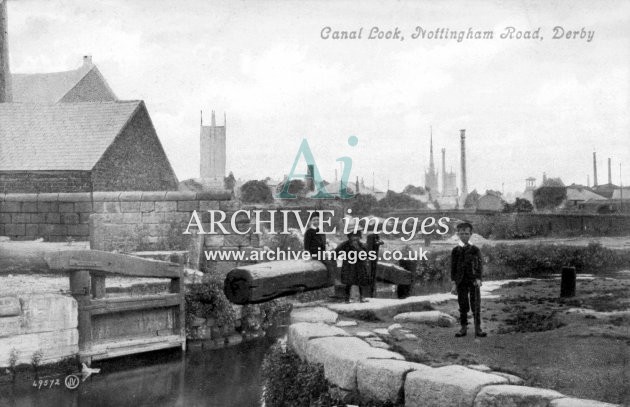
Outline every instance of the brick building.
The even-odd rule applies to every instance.
[[[24,192],[64,192],[177,190],[178,181],[159,140],[145,105],[143,101],[115,101],[105,102],[38,104],[22,103],[0,103],[0,193]]]

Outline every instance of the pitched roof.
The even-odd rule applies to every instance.
[[[604,199],[606,198],[586,188],[574,187],[567,187],[567,201],[586,201],[592,199]]]
[[[89,74],[93,73],[101,80],[104,93],[112,95],[110,99],[116,99],[115,95],[98,69],[95,65],[88,63],[74,70],[60,72],[25,74],[12,74],[12,90],[13,102],[38,103],[54,103],[59,102]]]
[[[140,106],[144,106],[142,101],[124,101],[120,102],[106,102],[39,104],[5,103],[0,105],[0,171],[73,170],[91,170],[106,150]]]

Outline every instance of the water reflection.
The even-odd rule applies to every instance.
[[[265,353],[273,341],[265,339],[220,350],[208,351],[193,349],[183,354],[177,351],[157,352],[140,356],[112,360],[93,364],[102,369],[100,374],[93,376],[72,392],[63,386],[38,390],[32,387],[32,382],[19,381],[14,385],[0,385],[0,405],[14,407],[41,407],[58,406],[63,407],[122,406],[145,406],[158,407],[162,406],[237,407],[260,406],[261,386],[260,369]]]

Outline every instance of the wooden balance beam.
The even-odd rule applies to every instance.
[[[224,293],[231,302],[239,305],[263,303],[273,299],[298,293],[330,287],[334,285],[334,276],[330,275],[326,267],[322,262],[314,260],[287,260],[262,263],[234,268],[227,274],[224,284]],[[377,264],[376,280],[400,286],[410,286],[413,282],[413,273],[397,265],[386,263]]]

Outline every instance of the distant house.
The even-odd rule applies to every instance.
[[[160,142],[143,101],[36,104],[24,103],[0,103],[0,193],[27,192],[75,192],[141,190],[177,190],[178,181]]]
[[[89,102],[116,101],[116,96],[97,67],[93,64],[90,56],[84,56],[82,66],[78,69],[60,72],[24,74],[11,74],[13,102],[30,103],[56,103]]]
[[[504,209],[505,203],[502,198],[494,194],[488,194],[488,193],[479,198],[477,202],[477,210],[482,211],[501,211]]]
[[[606,199],[605,197],[593,192],[590,188],[575,184],[567,187],[567,196],[565,205],[565,209],[580,209],[580,204],[590,200],[601,200]]]
[[[593,187],[593,191],[599,195],[605,198],[612,198],[614,191],[619,189],[619,186],[615,185],[611,183],[606,183],[608,184],[601,184]]]

